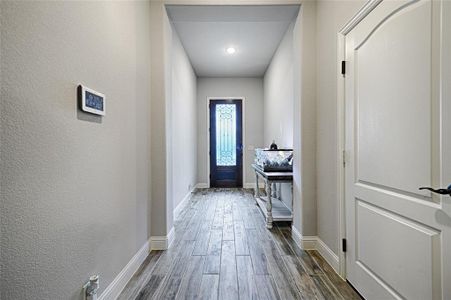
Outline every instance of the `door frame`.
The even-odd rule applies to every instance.
[[[346,231],[346,217],[345,213],[346,209],[345,188],[346,183],[345,178],[345,167],[347,156],[345,146],[345,91],[345,84],[346,76],[341,74],[342,62],[346,60],[345,38],[347,34],[369,14],[376,6],[380,4],[383,0],[368,0],[362,7],[342,28],[337,35],[337,62],[336,66],[337,82],[337,144],[336,152],[337,171],[337,194],[339,202],[339,221],[338,244],[339,254],[338,252],[339,266],[338,273],[345,281],[347,276],[346,267],[346,254],[343,250],[342,245],[342,240],[347,238]],[[348,244],[347,248],[354,246]]]
[[[210,188],[210,150],[211,152],[210,145],[210,109],[209,105],[211,101],[230,100],[241,100],[242,106],[242,154],[241,152],[242,158],[242,184],[245,188],[245,168],[246,164],[245,155],[246,148],[245,119],[245,97],[241,96],[237,97],[233,97],[227,96],[229,97],[207,97],[207,103],[206,107],[207,113],[207,126],[206,130],[207,140],[207,153],[206,158],[207,164],[207,187]]]

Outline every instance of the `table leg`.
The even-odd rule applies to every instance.
[[[267,213],[266,222],[266,227],[270,230],[273,226],[272,207],[272,186],[271,182],[267,182],[266,186],[267,190],[266,190],[268,198],[267,196],[267,198],[268,200],[266,204]]]
[[[259,177],[257,173],[258,172],[255,172],[256,178],[256,183],[254,195],[255,198],[259,198],[260,197],[259,188],[259,180],[258,182]],[[256,199],[253,200],[255,200],[255,204],[258,204]]]
[[[255,198],[259,197],[259,177],[256,171],[255,173],[256,181],[255,190],[254,194]]]

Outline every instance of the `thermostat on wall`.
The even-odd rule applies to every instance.
[[[104,116],[106,111],[105,110],[106,106],[105,99],[105,95],[101,93],[95,91],[82,85],[78,85],[78,96],[81,110],[90,113]]]

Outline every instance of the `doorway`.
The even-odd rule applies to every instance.
[[[209,99],[209,159],[210,187],[243,187],[243,127],[242,114],[243,106],[242,99],[230,98],[232,99]]]

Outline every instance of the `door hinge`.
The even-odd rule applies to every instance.
[[[341,74],[344,75],[346,74],[346,61],[342,61],[341,64]]]
[[[346,167],[346,152],[344,149],[342,152],[342,159],[343,167]]]
[[[346,239],[342,239],[342,250],[343,252],[347,252],[347,241]]]

